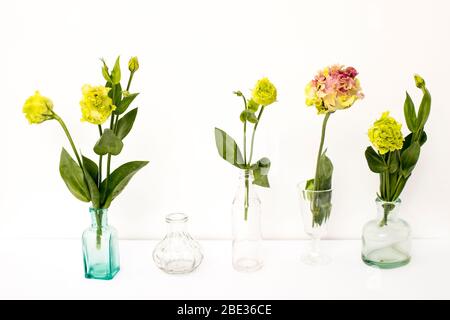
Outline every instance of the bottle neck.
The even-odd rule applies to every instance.
[[[396,199],[398,200],[391,202],[381,200],[383,199],[378,198],[376,199],[377,211],[377,218],[381,221],[387,221],[385,222],[398,220],[399,216],[400,209],[401,203],[401,199]]]
[[[245,185],[248,184],[249,189],[252,189],[254,180],[253,172],[250,170],[241,170],[239,177],[239,180],[238,187],[241,188]]]
[[[188,219],[187,215],[186,215],[182,213],[172,213],[166,216],[167,230],[168,233],[176,233],[185,232],[187,228],[187,223]]]
[[[107,218],[108,209],[102,209],[90,208],[89,211],[90,211],[91,219],[91,225],[93,228],[97,228],[99,226],[104,227],[108,226],[108,216]]]
[[[239,180],[245,180],[247,179],[253,182],[254,178],[253,176],[253,172],[250,170],[240,170]]]

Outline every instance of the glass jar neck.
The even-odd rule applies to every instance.
[[[245,181],[243,180],[248,180],[252,182],[253,182],[254,178],[253,173],[251,170],[240,170],[239,180]]]
[[[108,216],[107,218],[108,209],[107,209],[90,208],[89,210],[91,217],[91,225],[93,228],[97,228],[99,226],[104,227],[108,226]]]
[[[398,220],[401,203],[400,199],[395,200],[397,201],[388,202],[390,201],[385,201],[379,198],[376,199],[377,211],[377,215],[379,220],[392,221]]]
[[[250,170],[240,170],[238,185],[238,192],[243,189],[249,188],[247,189],[251,191],[252,193],[254,188],[254,184],[253,186],[254,179],[253,172]]]
[[[166,216],[167,229],[168,233],[174,233],[185,232],[188,219],[187,215],[182,213],[172,213]]]

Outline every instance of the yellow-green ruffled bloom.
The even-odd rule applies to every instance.
[[[265,106],[269,105],[276,101],[277,95],[277,90],[275,86],[270,82],[268,78],[265,78],[258,80],[252,92],[252,98],[256,103],[260,105]]]
[[[404,139],[401,130],[401,124],[397,122],[394,118],[389,116],[389,111],[383,113],[380,119],[375,122],[368,132],[369,139],[373,145],[378,151],[382,155],[388,152],[402,149]]]
[[[35,91],[35,94],[27,99],[23,107],[23,112],[30,124],[38,124],[43,122],[47,120],[53,119],[53,115],[52,111],[53,107],[53,102],[48,98],[40,95],[39,91]]]
[[[90,123],[98,125],[104,123],[116,108],[117,107],[113,105],[112,100],[108,95],[110,88],[102,86],[98,86],[84,85],[82,88],[82,92],[83,96],[80,102],[82,117],[81,121],[86,121]]]
[[[135,57],[133,57],[129,60],[128,67],[130,72],[136,72],[139,68],[139,64],[138,59],[135,55]]]

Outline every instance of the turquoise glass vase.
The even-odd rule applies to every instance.
[[[118,237],[117,231],[112,227],[108,225],[107,215],[108,209],[102,209],[90,208],[91,221],[91,226],[83,232],[82,240],[84,264],[85,277],[89,279],[111,280],[119,272],[120,268]]]

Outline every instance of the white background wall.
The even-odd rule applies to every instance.
[[[105,57],[110,64],[118,53],[122,56],[123,66],[131,55],[138,55],[142,66],[134,79],[133,90],[142,92],[135,104],[141,108],[134,129],[125,142],[123,153],[113,161],[113,166],[129,160],[148,159],[151,164],[139,173],[110,208],[110,222],[119,229],[122,238],[158,238],[164,234],[164,215],[175,210],[190,214],[192,234],[199,238],[225,238],[230,236],[230,209],[239,173],[219,157],[215,148],[213,128],[219,126],[241,141],[241,101],[232,94],[233,89],[249,92],[257,79],[267,75],[278,87],[279,102],[269,107],[263,117],[256,139],[256,157],[269,156],[273,164],[270,175],[272,189],[259,191],[263,204],[263,233],[266,238],[304,238],[296,191],[296,182],[312,176],[319,139],[321,120],[312,109],[305,108],[303,88],[319,68],[332,63],[348,64],[358,68],[366,98],[347,111],[335,113],[330,120],[326,144],[335,166],[334,183],[334,204],[329,238],[359,238],[363,223],[375,216],[374,198],[379,178],[368,170],[363,153],[368,144],[367,129],[382,112],[389,109],[396,118],[404,123],[402,109],[406,89],[416,102],[421,97],[412,80],[413,73],[419,72],[426,80],[433,99],[431,115],[426,129],[429,137],[415,171],[403,193],[403,215],[412,225],[415,235],[422,237],[445,236],[450,228],[449,191],[449,118],[448,91],[450,66],[449,25],[449,1],[290,1],[284,0],[258,1],[167,1],[16,1],[0,2],[1,133],[0,235],[23,237],[78,237],[89,223],[88,206],[74,199],[59,176],[58,165],[60,148],[69,144],[55,121],[29,126],[21,112],[23,101],[37,89],[54,101],[56,110],[66,121],[83,153],[93,156],[92,148],[97,138],[97,127],[79,121],[81,88],[84,83],[103,84],[98,57]]]

